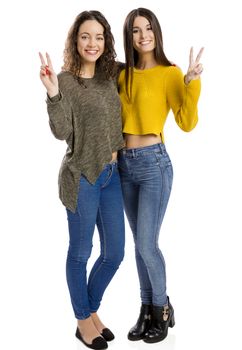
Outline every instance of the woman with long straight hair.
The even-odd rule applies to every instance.
[[[125,211],[133,234],[135,245],[135,254],[141,293],[141,309],[136,325],[128,332],[128,339],[132,341],[142,339],[149,344],[164,340],[168,333],[168,327],[173,327],[175,323],[174,310],[166,293],[166,271],[164,258],[158,244],[160,229],[166,210],[171,190],[173,178],[173,170],[171,161],[165,147],[163,130],[169,111],[172,110],[176,122],[181,129],[187,132],[193,130],[198,121],[197,106],[200,93],[200,76],[202,72],[202,66],[199,62],[203,50],[202,48],[194,61],[193,52],[191,48],[188,73],[184,76],[180,69],[168,60],[163,50],[162,32],[157,18],[152,11],[144,8],[138,8],[129,13],[124,24],[124,45],[126,61],[126,67],[121,71],[118,82],[122,108],[123,131],[126,143],[126,147],[119,152],[119,163]]]
[[[105,327],[97,313],[104,293],[123,259],[124,251],[124,222],[121,187],[117,164],[117,151],[124,146],[122,133],[120,109],[120,101],[117,90],[117,64],[115,60],[114,42],[110,27],[104,16],[99,11],[84,11],[77,16],[69,31],[64,52],[64,65],[60,74],[56,75],[49,55],[44,56],[40,53],[41,64],[40,77],[47,91],[47,106],[51,130],[57,139],[65,140],[67,144],[67,150],[62,163],[59,174],[59,197],[66,208],[69,231],[69,246],[66,265],[66,275],[74,314],[77,320],[76,337],[88,347],[94,349],[104,349],[108,347],[107,341],[114,339],[114,335],[109,328]],[[87,273],[86,266],[92,250],[92,242],[95,225],[98,229],[101,247],[100,255],[94,264],[87,279]]]

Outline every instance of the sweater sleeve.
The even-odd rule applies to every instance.
[[[200,95],[201,85],[200,79],[192,80],[187,86],[184,81],[184,77],[182,71],[178,67],[170,66],[167,76],[166,90],[168,103],[172,110],[177,124],[184,131],[191,131],[196,125],[198,121],[197,103]]]
[[[49,124],[52,132],[57,139],[62,140],[67,140],[70,136],[73,130],[72,121],[72,111],[71,106],[67,99],[65,95],[64,87],[59,80],[60,88],[59,94],[51,98],[47,94],[47,99],[46,101],[47,105],[47,109],[49,117]]]

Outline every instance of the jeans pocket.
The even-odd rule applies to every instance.
[[[142,155],[139,157],[137,159],[138,162],[144,169],[152,167],[156,165],[157,165],[157,159],[154,153],[154,152],[150,153],[149,153]]]
[[[161,152],[163,153],[159,152],[156,152],[155,154],[157,162],[157,164],[162,166],[165,167],[172,167],[172,164],[169,156],[167,152],[165,151]]]

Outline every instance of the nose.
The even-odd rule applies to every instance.
[[[91,47],[95,47],[96,43],[95,38],[93,38],[91,37],[88,42],[88,46]]]
[[[145,39],[146,35],[146,32],[142,30],[140,30],[140,39]]]

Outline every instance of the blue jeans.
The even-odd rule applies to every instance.
[[[173,177],[173,172],[172,165],[164,144],[156,144],[147,147],[128,149],[124,149],[119,152],[119,166],[123,195],[125,211],[133,234],[135,245],[135,254],[140,286],[142,303],[147,304],[152,304],[158,306],[162,306],[167,303],[166,284],[166,271],[164,258],[159,248],[158,243],[160,229],[167,206],[171,190]]]
[[[89,317],[91,313],[96,312],[98,309],[105,290],[116,272],[124,256],[124,222],[123,203],[120,179],[117,166],[117,161],[113,163],[107,164],[94,185],[90,184],[83,175],[80,180],[80,187],[76,212],[74,213],[67,209],[67,213],[70,237],[66,268],[67,281],[74,313],[77,319],[85,319]],[[91,254],[93,237],[95,226],[97,224],[100,240],[100,255],[91,270],[87,281],[87,273],[86,268],[87,262]]]

